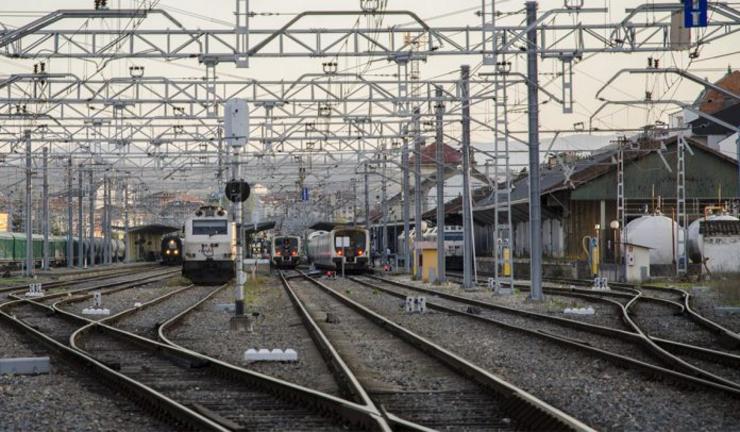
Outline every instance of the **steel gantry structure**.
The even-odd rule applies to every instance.
[[[184,167],[217,164],[220,177],[227,162],[220,132],[219,114],[224,103],[231,98],[245,98],[251,102],[251,137],[240,164],[275,167],[293,163],[297,170],[319,157],[325,163],[369,160],[383,150],[388,141],[402,137],[415,111],[433,121],[436,109],[448,125],[463,120],[463,129],[442,134],[448,141],[466,143],[471,124],[494,132],[496,172],[504,171],[505,179],[494,178],[496,205],[509,206],[509,141],[530,147],[529,172],[535,175],[539,164],[537,94],[545,91],[537,81],[537,62],[550,59],[562,63],[560,98],[564,113],[572,112],[574,87],[572,65],[586,56],[605,53],[646,53],[682,50],[696,58],[701,47],[736,33],[740,26],[740,11],[725,3],[709,3],[711,20],[704,31],[693,32],[680,26],[681,3],[649,3],[625,10],[622,17],[612,21],[607,8],[587,8],[581,0],[564,0],[563,7],[537,13],[535,2],[528,2],[525,25],[518,13],[498,14],[494,0],[481,0],[480,25],[434,26],[412,11],[378,9],[379,2],[363,0],[357,10],[300,12],[275,28],[260,25],[247,0],[235,0],[234,26],[218,29],[189,28],[163,9],[142,8],[136,9],[57,10],[21,26],[0,29],[0,54],[12,59],[101,60],[100,68],[121,59],[198,61],[206,71],[202,81],[181,81],[160,77],[145,77],[140,67],[132,67],[130,76],[97,81],[68,74],[44,73],[11,76],[0,84],[0,145],[9,165],[20,142],[45,143],[52,157],[64,154],[118,167],[145,170],[152,167],[172,169],[165,177]],[[361,76],[337,73],[336,63],[324,62],[324,74],[305,75],[291,81],[221,80],[215,75],[218,64],[229,63],[241,68],[258,66],[265,58],[338,58],[386,59],[399,65],[396,80],[368,80]],[[516,81],[512,75],[501,76],[500,67],[526,53],[530,74],[521,81],[529,87],[529,138],[519,138],[500,121],[490,125],[469,112],[471,106],[494,99],[496,115],[505,117],[509,102],[504,89]],[[420,81],[409,76],[409,62],[452,56],[472,56],[481,60],[483,67],[499,67],[495,80]],[[541,297],[539,257],[539,222],[535,210],[531,224],[533,297]],[[383,27],[344,26],[346,20],[380,15],[394,22]],[[113,29],[105,23],[125,18],[137,24],[123,29]],[[510,215],[494,233],[511,239]],[[472,233],[472,218],[467,218],[466,231]],[[83,29],[68,25],[84,19]],[[539,198],[532,195],[530,205],[537,207]],[[320,18],[322,27],[310,25]],[[440,97],[434,92],[445,88]]]

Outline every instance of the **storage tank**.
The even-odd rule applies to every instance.
[[[692,222],[689,226],[688,231],[687,251],[690,260],[695,263],[701,263],[703,255],[703,236],[700,232],[700,222],[706,220],[728,220],[737,221],[739,218],[726,214],[714,214],[706,217],[702,217]]]
[[[678,224],[670,218],[659,214],[653,214],[640,217],[629,222],[623,231],[623,235],[626,242],[645,246],[650,248],[650,263],[660,265],[673,264],[674,258],[674,253],[678,246],[678,235],[684,235],[678,231]]]

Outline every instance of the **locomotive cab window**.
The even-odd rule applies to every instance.
[[[192,220],[192,235],[224,235],[228,233],[227,220]]]

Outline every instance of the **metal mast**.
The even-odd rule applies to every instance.
[[[24,138],[26,145],[26,175],[25,208],[25,222],[26,244],[26,249],[25,276],[33,276],[34,270],[32,232],[32,155],[31,130],[24,130]]]
[[[539,161],[539,123],[537,44],[537,31],[536,27],[537,17],[537,2],[527,0],[526,5],[528,33],[527,31],[528,104],[529,156],[529,195],[530,259],[531,299],[540,300],[544,298],[542,288],[542,247],[541,224],[540,184]]]
[[[472,273],[473,271],[474,252],[473,245],[472,208],[470,184],[470,111],[469,88],[469,79],[470,67],[464,64],[461,68],[461,88],[462,118],[462,147],[463,169],[463,194],[462,198],[463,204],[463,283],[463,289],[473,289]]]
[[[443,119],[445,111],[445,106],[441,99],[442,95],[442,88],[438,86],[435,89],[435,96],[437,99],[435,106],[435,118],[436,170],[436,208],[437,230],[437,278],[436,283],[441,284],[446,281],[445,254],[444,242],[445,238],[445,213],[444,186],[445,172],[444,129]]]

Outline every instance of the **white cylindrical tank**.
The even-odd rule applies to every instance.
[[[706,219],[704,217],[697,219],[690,224],[688,230],[687,252],[691,261],[695,263],[701,263],[703,256],[703,235],[699,233],[700,227],[700,222],[704,220],[730,220],[737,221],[739,218],[725,214],[716,214],[707,216]]]
[[[633,220],[628,223],[622,233],[625,238],[625,242],[645,246],[650,248],[650,263],[660,265],[672,264],[674,260],[674,253],[678,246],[678,234],[679,236],[678,224],[670,218],[659,214],[653,215],[646,215]]]

